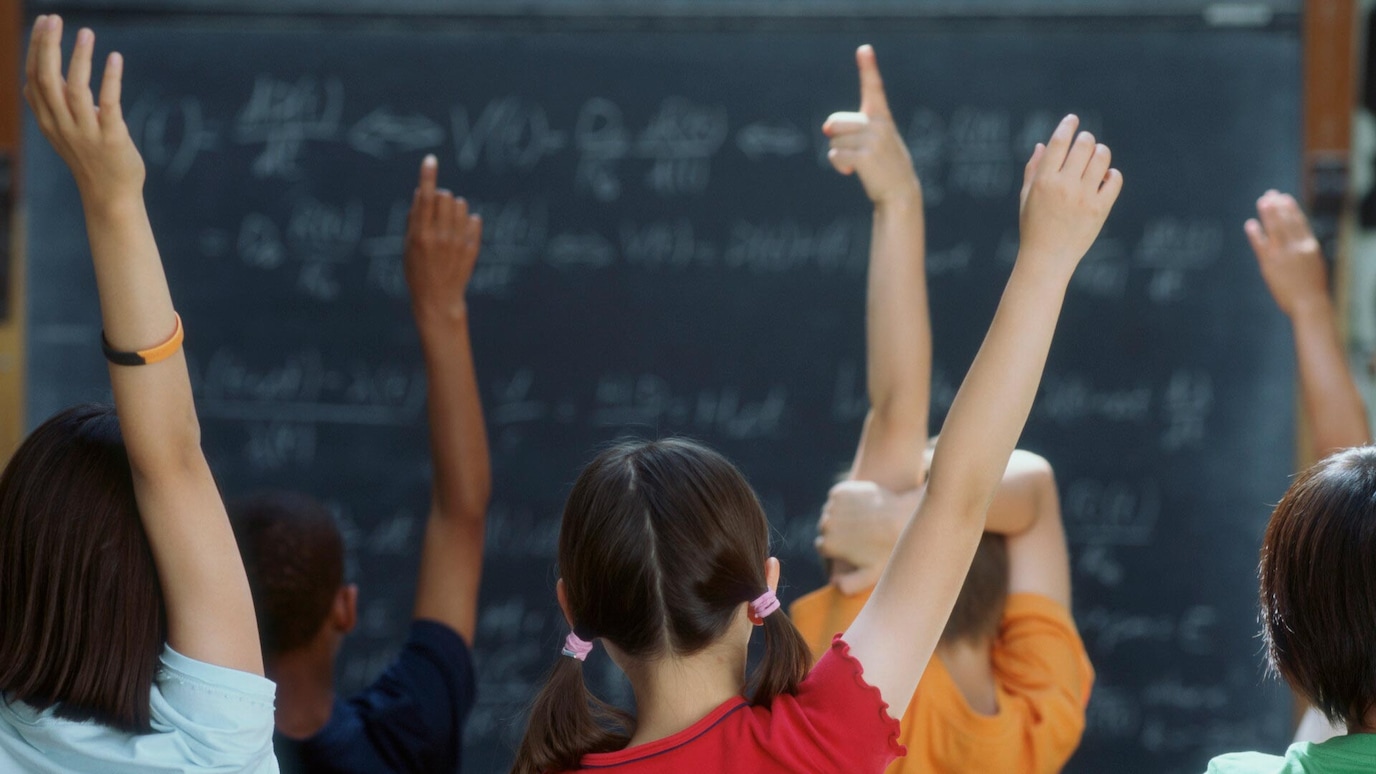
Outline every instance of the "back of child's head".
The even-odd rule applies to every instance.
[[[1008,594],[1009,573],[1007,543],[1003,535],[986,532],[982,537],[952,613],[945,626],[941,639],[942,644],[982,644],[996,638],[1000,628]]]
[[[558,561],[575,633],[584,640],[599,638],[612,644],[629,659],[646,662],[670,656],[691,656],[720,641],[737,621],[743,606],[767,591],[765,563],[769,557],[769,525],[759,501],[741,473],[721,455],[690,440],[628,441],[605,450],[583,470],[568,497],[561,526]],[[580,660],[561,656],[534,705],[514,770],[523,774],[576,768],[582,754],[623,748],[635,721],[594,698],[584,687]],[[754,678],[753,702],[766,705],[780,693],[793,693],[810,667],[810,654],[801,636],[781,611],[764,617],[766,648]]]
[[[306,494],[275,492],[256,495],[230,503],[230,518],[252,592],[265,661],[299,649],[313,641],[325,623],[344,581],[345,542],[329,509]]]
[[[109,406],[85,405],[64,410],[34,430],[14,454],[0,479],[0,693],[40,709],[52,707],[58,716],[80,721],[95,721],[133,734],[150,731],[151,688],[166,635],[165,611],[156,569],[137,506],[130,467],[116,414]]]
[[[1276,507],[1264,537],[1260,567],[1260,597],[1265,638],[1272,668],[1334,723],[1361,728],[1366,715],[1376,706],[1376,447],[1366,446],[1339,452],[1317,463],[1298,477]]]

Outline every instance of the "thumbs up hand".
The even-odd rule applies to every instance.
[[[828,159],[837,171],[845,175],[857,174],[869,198],[877,205],[907,198],[920,199],[921,189],[908,150],[893,121],[873,48],[864,44],[857,51],[861,98],[859,112],[837,112],[829,116],[821,129],[830,140]]]

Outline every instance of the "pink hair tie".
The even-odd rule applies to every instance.
[[[767,590],[750,603],[751,610],[757,618],[763,619],[780,609],[781,605],[773,590]]]
[[[566,638],[564,646],[562,650],[562,655],[573,658],[581,662],[586,660],[589,653],[593,650],[594,642],[583,640],[571,631]]]

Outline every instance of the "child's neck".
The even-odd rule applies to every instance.
[[[268,674],[276,683],[276,704],[275,721],[276,729],[288,738],[300,740],[311,737],[325,726],[331,718],[335,694],[333,688],[334,658],[315,652],[317,648],[306,648],[289,654],[279,655],[270,664]]]
[[[743,694],[746,660],[746,648],[731,648],[725,643],[719,643],[691,656],[660,659],[628,671],[636,701],[637,727],[627,747],[649,743],[683,731],[709,714],[724,702]]]

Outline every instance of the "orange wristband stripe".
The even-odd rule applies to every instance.
[[[132,352],[119,351],[112,348],[102,332],[102,349],[107,360],[114,364],[124,366],[137,366],[153,364],[167,359],[177,352],[181,347],[184,339],[184,330],[179,314],[174,313],[175,321],[175,329],[170,338],[164,342],[151,348]]]

